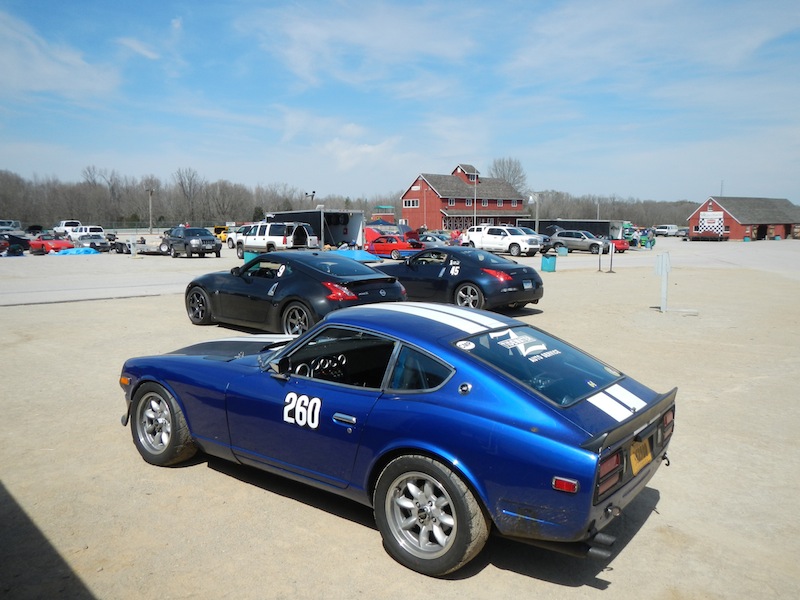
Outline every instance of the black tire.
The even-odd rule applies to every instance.
[[[410,455],[397,458],[390,462],[379,476],[373,498],[375,520],[383,539],[384,548],[396,561],[410,569],[429,576],[443,576],[462,567],[479,554],[488,539],[489,529],[486,517],[478,501],[469,488],[456,473],[437,461],[423,456]]]
[[[553,248],[557,251],[564,246],[563,243],[557,242],[553,245]]]
[[[600,246],[596,244],[592,244],[590,247],[590,250],[592,254],[599,254],[600,252]]]
[[[204,258],[205,256],[205,252],[200,252],[199,254],[200,258]]]
[[[221,256],[221,250],[217,250],[215,253],[215,256],[218,258],[222,257]]]
[[[161,242],[159,246],[159,251],[163,254],[167,254],[170,252],[170,248],[169,244],[165,242]]]
[[[191,258],[192,256],[192,250],[188,246],[185,248],[185,252],[186,258]]]
[[[237,257],[240,259],[244,259],[244,253],[243,246],[241,245],[237,245],[236,250]]]
[[[453,301],[455,305],[480,309],[484,306],[485,300],[483,293],[477,285],[469,282],[460,285],[456,288]]]
[[[521,248],[518,244],[514,243],[509,246],[509,252],[512,256],[516,257],[520,256],[521,252]]]
[[[131,407],[131,432],[135,446],[146,462],[160,466],[167,466],[179,463],[189,459],[196,453],[197,449],[192,439],[183,412],[175,399],[163,386],[149,382],[141,385],[134,395]]]
[[[536,255],[537,251],[538,250],[534,250],[536,249],[529,251],[527,254],[527,256],[531,257]]]
[[[194,325],[208,325],[213,323],[213,314],[208,294],[202,288],[195,286],[188,290],[185,297],[185,305],[189,319]]]
[[[315,322],[311,313],[305,305],[299,302],[291,302],[284,310],[281,316],[281,328],[283,333],[289,335],[300,335],[309,329]]]
[[[170,248],[170,254],[172,258],[176,258],[180,255],[179,254],[174,246]]]
[[[399,260],[401,259],[401,255],[399,251],[395,249],[391,251],[391,258],[395,260]]]

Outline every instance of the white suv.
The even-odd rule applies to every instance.
[[[309,224],[297,222],[261,222],[254,225],[242,235],[237,235],[235,243],[238,258],[243,258],[245,251],[262,253],[280,250],[306,248],[319,248],[319,241]]]
[[[464,237],[463,244],[494,252],[506,252],[514,256],[526,255],[533,256],[541,249],[541,237],[527,234],[517,227],[509,226],[477,225],[469,228]]]
[[[96,226],[80,225],[73,228],[71,232],[69,232],[67,237],[73,242],[77,240],[81,235],[100,234],[105,240],[105,232],[102,226]]]

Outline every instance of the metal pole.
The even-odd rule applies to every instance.
[[[147,188],[146,190],[149,196],[149,234],[152,234],[153,225],[152,212],[152,198],[154,190],[153,188]]]
[[[474,175],[474,193],[473,208],[474,212],[473,225],[477,225],[477,191],[478,177],[476,172]]]

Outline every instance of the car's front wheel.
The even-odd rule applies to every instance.
[[[241,245],[237,245],[236,250],[237,257],[240,259],[244,259],[244,253],[243,246]]]
[[[176,258],[180,255],[179,254],[176,248],[174,246],[170,248],[170,254],[172,258]]]
[[[213,316],[208,295],[201,287],[192,287],[186,295],[185,303],[188,316],[191,322],[196,325],[210,325],[213,321]]]
[[[164,387],[151,382],[141,384],[134,396],[131,408],[132,413],[131,428],[134,443],[142,457],[149,463],[160,466],[166,466],[182,462],[192,457],[197,450],[189,431],[183,412],[175,399]]]
[[[457,287],[454,296],[454,303],[459,306],[481,309],[484,304],[484,296],[480,289],[473,283],[464,283]]]
[[[599,254],[600,250],[600,246],[595,244],[594,244],[590,246],[590,250],[592,254]]]
[[[314,322],[313,317],[307,307],[299,302],[293,302],[286,307],[282,315],[281,321],[283,333],[289,335],[299,335],[306,332]]]
[[[477,499],[460,477],[446,466],[428,457],[412,455],[396,458],[385,467],[377,482],[373,501],[376,523],[382,536],[385,549],[399,563],[420,573],[431,576],[443,576],[460,568],[476,556],[485,545],[489,532],[487,520]]]
[[[514,243],[509,246],[509,252],[512,256],[516,257],[520,256],[521,252],[521,248],[518,244]]]

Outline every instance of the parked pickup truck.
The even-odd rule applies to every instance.
[[[82,225],[79,220],[63,220],[53,227],[53,233],[58,236],[63,237],[68,237],[72,233],[74,229]]]
[[[261,222],[254,225],[242,235],[237,235],[235,244],[238,258],[244,258],[244,252],[254,252],[259,253],[290,249],[309,248],[319,248],[319,241],[309,224],[297,222]]]
[[[462,240],[462,245],[467,245],[493,252],[505,252],[517,257],[523,254],[533,257],[541,248],[540,237],[526,234],[518,228],[510,226],[477,225],[470,228],[466,231]]]

